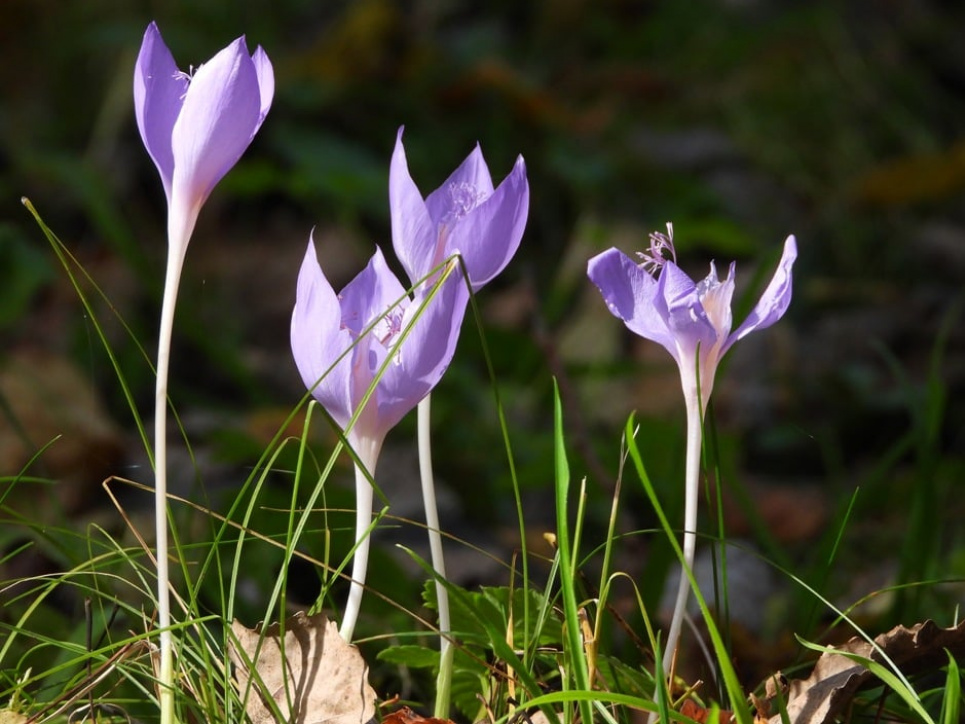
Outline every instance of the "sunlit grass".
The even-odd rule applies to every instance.
[[[759,683],[738,680],[729,643],[728,600],[748,592],[730,590],[726,557],[718,559],[720,587],[703,591],[686,569],[709,639],[710,658],[721,688],[655,675],[672,652],[663,650],[664,626],[645,594],[666,584],[618,568],[621,547],[632,538],[668,547],[680,561],[679,524],[665,515],[674,486],[661,481],[659,492],[647,471],[634,417],[612,447],[613,481],[594,481],[572,474],[564,411],[558,392],[545,416],[552,430],[552,456],[544,461],[547,482],[554,480],[555,522],[545,555],[526,544],[533,539],[516,474],[513,438],[483,335],[482,341],[518,519],[520,549],[510,561],[500,561],[505,580],[472,591],[439,579],[453,601],[453,698],[457,718],[509,722],[535,706],[554,724],[594,721],[625,724],[654,711],[665,721],[677,718],[682,697],[693,697],[713,713],[719,705],[744,724],[752,721],[748,695]],[[243,722],[246,691],[237,691],[227,658],[231,622],[281,621],[301,602],[289,599],[290,567],[296,558],[314,572],[317,592],[311,611],[338,609],[336,590],[354,553],[348,509],[330,503],[330,485],[349,451],[343,434],[307,396],[287,414],[222,511],[206,501],[168,495],[176,525],[172,551],[179,713],[183,720]],[[82,530],[32,519],[14,509],[11,493],[30,486],[56,484],[30,472],[47,450],[44,445],[20,473],[0,480],[6,563],[33,550],[42,551],[60,571],[0,582],[4,605],[0,619],[0,705],[42,721],[61,721],[90,712],[102,718],[129,716],[148,721],[157,715],[155,563],[142,521],[121,503],[120,489],[151,490],[141,483],[117,478],[104,482],[105,496],[114,502],[118,528],[92,525]],[[862,488],[840,494],[838,515],[813,553],[802,560],[767,540],[763,556],[792,589],[786,624],[801,636],[796,656],[828,649],[821,637],[839,625],[870,642],[880,632],[852,614],[863,599],[840,606],[829,589],[862,509]],[[423,600],[386,596],[377,577],[366,593],[392,615],[361,617],[362,651],[373,654],[371,666],[416,673],[417,706],[432,701],[432,681],[440,656],[428,643],[436,602],[433,569],[414,552],[408,553],[424,573]],[[962,701],[960,666],[950,657],[921,684],[885,657],[882,663],[866,663],[885,685],[855,704],[873,708],[874,696],[891,691],[888,710],[905,720],[950,724],[958,719]],[[936,591],[952,577],[924,575],[940,563],[946,532],[916,516],[911,530],[921,532],[902,559],[908,561],[897,584],[871,593],[902,602],[906,623],[934,614],[950,626],[959,616]],[[914,509],[935,510],[949,495],[935,435],[945,403],[939,368],[945,337],[936,342],[928,394],[921,399],[908,392],[915,425],[910,434],[921,476]],[[95,297],[123,324],[123,319],[62,243],[37,219],[75,288],[124,391],[138,435],[149,454],[151,449],[125,373],[102,330]],[[660,525],[656,530],[624,530],[627,486],[638,482]],[[712,503],[721,511],[718,438],[710,420],[703,469],[713,471]],[[391,498],[375,488],[383,503],[370,528],[423,525],[391,516]],[[732,544],[721,515],[701,535],[700,546]],[[617,591],[626,592],[621,613],[613,606]],[[614,492],[609,500],[598,499],[601,483]],[[449,545],[469,545],[450,532]],[[320,443],[319,426],[328,431],[329,443]],[[149,369],[150,360],[126,327]]]

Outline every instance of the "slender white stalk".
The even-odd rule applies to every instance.
[[[431,450],[431,394],[425,397],[418,405],[418,441],[420,474],[433,569],[441,579],[446,579],[446,571],[435,492]],[[448,593],[440,579],[435,582],[437,596],[440,636],[440,666],[437,679],[437,686],[434,716],[439,719],[448,719],[451,688],[452,670],[454,651],[448,638],[450,631],[450,617]]]
[[[362,467],[357,463],[355,467],[356,487],[356,547],[353,558],[352,577],[349,595],[339,633],[346,642],[351,642],[358,617],[365,585],[370,544],[370,536],[368,532],[372,519],[373,488]],[[372,463],[369,467],[369,474],[374,475],[374,460],[366,460],[361,451],[356,450],[364,464]]]
[[[183,258],[172,244],[169,249],[159,332],[156,378],[154,444],[155,464],[155,513],[157,573],[158,620],[160,656],[159,701],[162,724],[171,724],[174,720],[173,653],[170,606],[167,503],[167,394],[170,360],[170,350],[174,316]]]
[[[686,567],[692,571],[695,555],[700,460],[702,441],[702,427],[700,398],[696,391],[690,391],[685,388],[687,423],[687,432],[685,478],[685,508],[683,542],[683,554]],[[670,627],[664,648],[663,665],[665,675],[669,672],[677,647],[690,590],[690,581],[685,570],[681,570],[680,580],[674,609]]]

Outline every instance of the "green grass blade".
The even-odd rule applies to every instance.
[[[946,650],[948,657],[947,673],[942,703],[942,711],[941,718],[942,724],[960,724],[960,710],[962,699],[961,676],[960,669],[954,657]]]
[[[570,474],[565,448],[562,418],[562,409],[558,386],[554,379],[554,438],[555,488],[558,553],[561,562],[559,572],[563,603],[565,635],[569,649],[568,659],[574,684],[578,690],[589,691],[590,687],[588,668],[584,653],[575,591],[576,563],[569,536],[568,504],[570,481]],[[592,711],[588,701],[580,701],[582,722],[592,722]]]
[[[716,654],[721,676],[730,699],[730,707],[739,724],[751,724],[751,717],[746,704],[745,697],[719,630],[714,620],[704,597],[697,584],[692,571],[685,563],[683,552],[671,526],[656,495],[655,491],[647,473],[634,436],[634,418],[632,414],[627,423],[626,432],[628,450],[644,489],[677,556],[681,563],[684,573],[689,579],[693,593],[703,616]]]

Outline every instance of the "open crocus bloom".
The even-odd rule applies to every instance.
[[[527,220],[529,201],[529,191],[524,159],[519,156],[512,170],[495,191],[488,168],[478,145],[442,185],[424,199],[409,173],[400,127],[391,163],[389,189],[393,246],[407,274],[413,283],[422,279],[445,259],[458,252],[462,257],[474,292],[502,271],[518,249]]]
[[[235,164],[247,148],[268,113],[274,93],[273,69],[267,55],[260,46],[249,56],[244,37],[238,38],[191,74],[179,70],[156,25],[153,21],[146,30],[136,64],[134,78],[135,113],[141,137],[160,174],[167,198],[169,243],[186,247],[201,207],[216,184]]]
[[[431,299],[432,285],[420,286],[411,300],[378,249],[364,270],[337,295],[324,275],[317,260],[314,243],[310,242],[298,277],[296,302],[292,318],[291,339],[294,358],[305,385],[346,433],[349,441],[371,473],[386,434],[437,385],[453,356],[469,293],[457,270],[452,271]],[[348,428],[371,384],[381,372],[373,392],[353,425]]]
[[[294,359],[305,384],[345,433],[365,471],[356,466],[356,542],[350,591],[339,634],[346,640],[351,641],[359,611],[366,576],[373,491],[366,475],[373,475],[384,438],[403,416],[423,400],[440,380],[454,353],[469,293],[461,275],[452,263],[434,284],[427,282],[417,287],[412,299],[388,267],[379,249],[364,270],[337,296],[318,264],[314,243],[310,241],[298,278],[296,300],[290,331]]]
[[[599,289],[611,313],[623,321],[630,330],[661,345],[673,356],[679,367],[685,395],[695,394],[699,385],[702,410],[706,408],[720,359],[735,342],[756,330],[768,327],[780,319],[790,304],[792,289],[792,267],[797,255],[796,239],[791,235],[785,241],[783,254],[774,276],[746,320],[732,332],[731,301],[734,289],[735,264],[731,263],[727,278],[720,281],[713,262],[707,277],[696,283],[676,265],[672,240],[672,226],[668,223],[668,235],[653,233],[649,253],[640,254],[643,260],[640,264],[613,247],[589,260],[588,276]]]

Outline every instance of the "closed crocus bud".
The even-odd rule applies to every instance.
[[[259,129],[270,107],[274,92],[273,66],[260,46],[250,55],[243,36],[237,39],[190,74],[179,70],[156,25],[152,21],[145,33],[134,72],[134,94],[136,118],[142,139],[160,174],[168,202],[168,235],[172,250],[183,255],[201,207],[217,183],[238,161]]]

